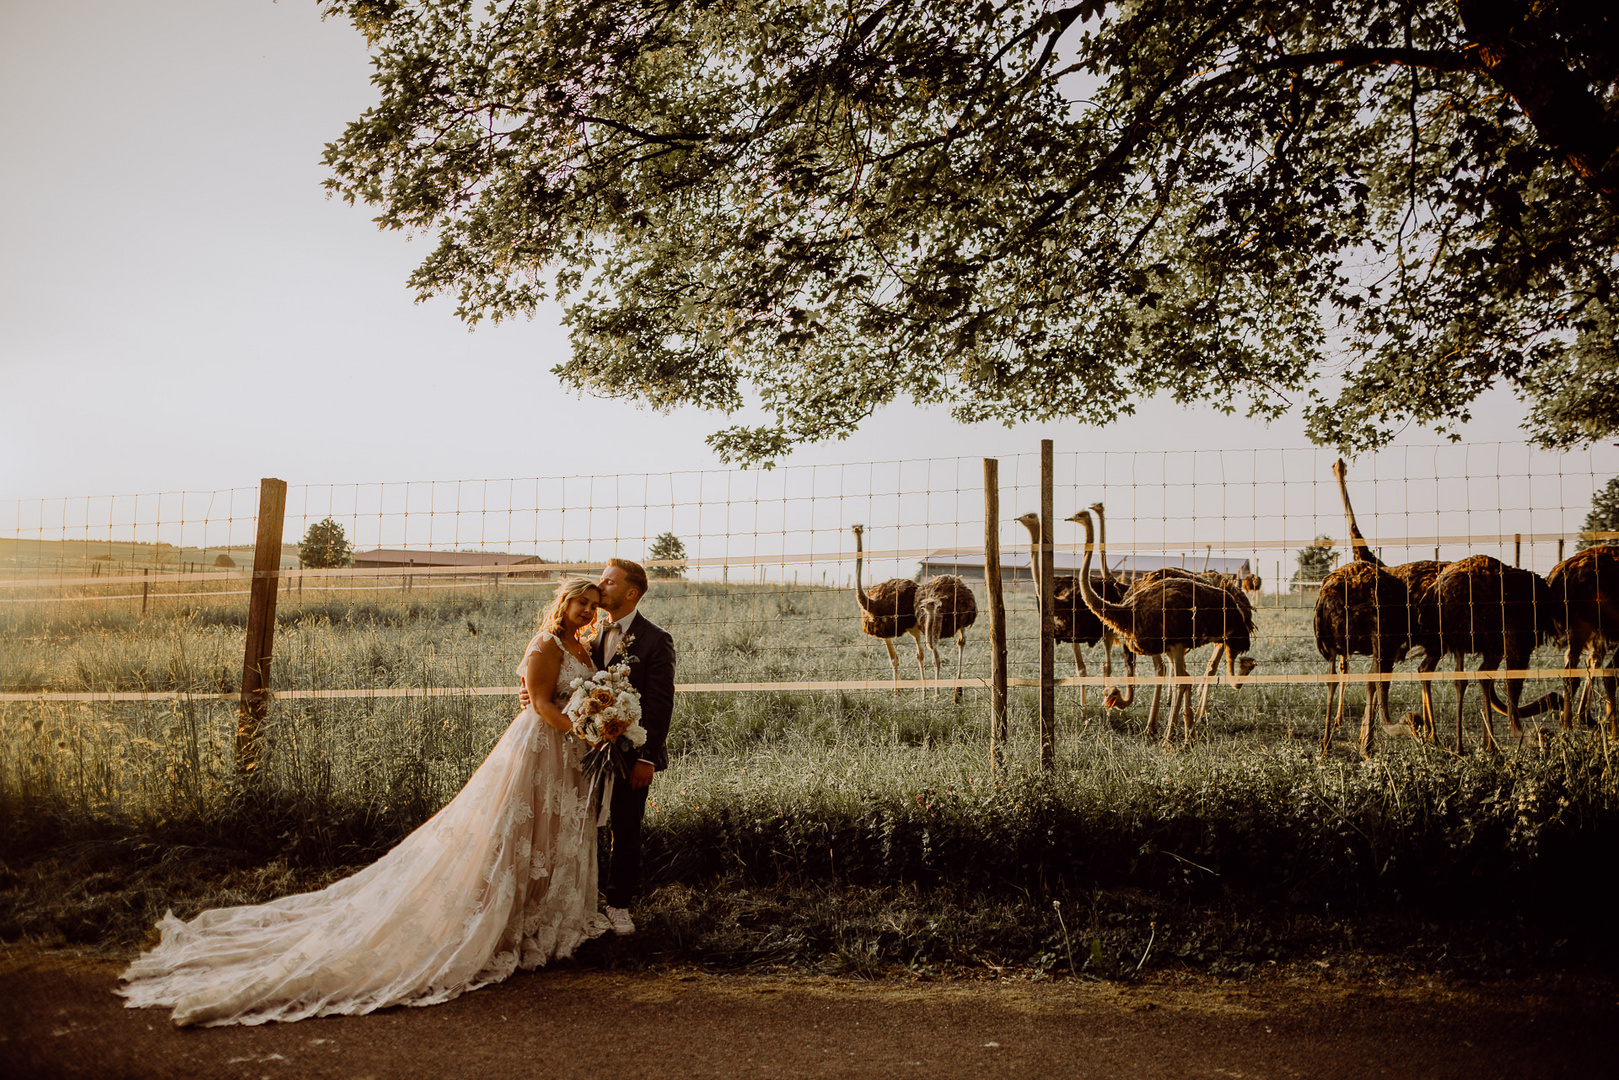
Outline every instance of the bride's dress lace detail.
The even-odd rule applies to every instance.
[[[161,943],[135,960],[122,975],[130,984],[120,990],[130,1007],[170,1006],[175,1024],[252,1024],[320,1015],[364,1013],[395,1004],[429,1005],[567,955],[608,927],[597,909],[597,866],[592,792],[579,770],[579,746],[525,708],[457,796],[379,861],[321,891],[286,897],[266,904],[210,910],[185,923],[168,914],[160,923]],[[590,676],[592,668],[565,651],[552,700],[564,705],[573,679]],[[526,658],[548,635],[530,641]]]

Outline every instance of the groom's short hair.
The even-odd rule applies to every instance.
[[[646,596],[648,589],[648,579],[645,569],[638,563],[625,559],[614,557],[609,560],[608,565],[622,570],[628,583],[638,590],[638,598]]]

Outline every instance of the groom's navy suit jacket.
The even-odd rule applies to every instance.
[[[629,680],[640,695],[642,715],[640,722],[647,732],[647,739],[635,757],[651,762],[658,771],[667,768],[666,741],[671,719],[674,697],[676,652],[671,635],[638,610],[626,636],[627,644],[620,642],[619,658],[629,660]],[[599,638],[592,646],[592,659],[598,669],[605,669],[614,659],[602,656],[604,641]]]

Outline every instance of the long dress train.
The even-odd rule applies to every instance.
[[[596,830],[588,782],[579,771],[580,746],[525,708],[454,799],[373,865],[326,888],[262,904],[208,910],[186,923],[167,913],[160,923],[161,943],[135,960],[122,975],[127,1007],[170,1006],[176,1025],[255,1024],[324,1015],[365,1013],[388,1005],[431,1005],[564,956],[608,928],[597,904]],[[569,682],[592,671],[567,652],[552,695],[559,706],[567,700]],[[527,653],[540,647],[544,634],[531,640]]]

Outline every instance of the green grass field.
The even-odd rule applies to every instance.
[[[1590,728],[1497,758],[1456,755],[1413,740],[1383,740],[1370,764],[1352,752],[1364,689],[1350,687],[1350,716],[1332,756],[1315,753],[1326,692],[1320,685],[1269,684],[1213,690],[1207,727],[1195,749],[1165,749],[1141,736],[1146,705],[1106,718],[1094,690],[1082,711],[1077,688],[1058,688],[1057,769],[1039,774],[1035,691],[1013,688],[1010,744],[993,770],[987,746],[988,691],[970,686],[959,706],[945,693],[870,691],[684,693],[677,699],[670,769],[658,779],[649,813],[649,878],[686,907],[711,882],[822,913],[805,949],[823,948],[851,900],[804,900],[823,889],[912,890],[909,911],[973,926],[960,905],[1010,905],[1035,922],[1008,934],[1054,962],[1051,898],[1075,905],[1099,891],[1169,900],[1438,913],[1527,904],[1569,912],[1595,901],[1587,876],[1612,857],[1619,792],[1609,740]],[[0,703],[0,863],[0,893],[25,897],[0,910],[0,936],[41,933],[65,919],[16,868],[77,851],[117,851],[119,890],[183,852],[235,852],[225,884],[196,894],[196,904],[256,898],[374,858],[453,796],[517,712],[510,698],[455,696],[276,701],[271,710],[264,776],[247,788],[233,774],[235,707],[229,701]],[[272,683],[278,690],[509,686],[548,586],[500,585],[281,594]],[[229,694],[239,683],[246,598],[152,594],[143,618],[137,600],[68,599],[0,605],[0,692],[162,689]],[[676,636],[680,682],[888,679],[887,651],[860,633],[851,592],[825,588],[657,582],[645,610]],[[1267,597],[1259,607],[1259,673],[1320,672],[1301,600]],[[84,932],[129,936],[189,885],[171,882],[83,915]],[[1030,597],[1008,598],[1012,674],[1034,676],[1036,619]],[[988,676],[984,633],[969,641],[967,676]],[[942,908],[914,898],[943,890],[970,890]],[[1395,709],[1415,708],[1415,685],[1395,684]],[[1470,692],[1468,743],[1477,748],[1477,688]],[[905,946],[903,934],[873,954],[886,964]],[[1455,699],[1445,682],[1435,691],[1442,719]],[[1150,935],[1149,914],[1136,903],[1133,927]],[[1059,646],[1058,675],[1072,673],[1071,653]],[[1560,663],[1549,646],[1534,663]],[[916,674],[903,647],[901,676]]]

